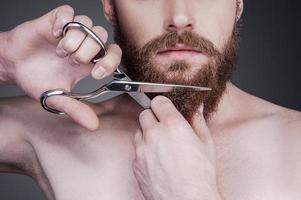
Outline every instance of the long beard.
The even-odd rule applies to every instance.
[[[152,40],[141,48],[137,47],[133,39],[125,34],[118,24],[115,26],[115,41],[119,44],[123,51],[122,63],[126,71],[127,75],[136,81],[141,81],[159,83],[166,83],[192,85],[206,87],[210,87],[212,90],[208,92],[199,92],[188,90],[176,90],[166,93],[158,94],[151,93],[147,95],[152,98],[158,95],[163,95],[169,98],[184,117],[189,121],[202,103],[204,104],[203,114],[207,121],[216,110],[219,102],[226,88],[227,83],[230,79],[235,67],[237,59],[237,52],[239,44],[239,36],[241,24],[239,20],[234,26],[232,34],[223,48],[222,52],[219,52],[212,42],[191,32],[185,32],[179,36],[176,32],[170,32]],[[193,70],[189,63],[182,61],[177,61],[171,64],[165,73],[157,69],[152,60],[157,53],[159,49],[166,48],[171,48],[179,43],[199,49],[204,54],[209,57],[209,62],[205,66],[201,66],[196,72],[186,73]]]

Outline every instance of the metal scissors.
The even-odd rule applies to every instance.
[[[93,92],[81,94],[77,93],[69,92],[63,89],[56,89],[47,91],[42,94],[40,98],[40,102],[43,108],[48,111],[52,113],[59,114],[65,114],[58,110],[52,108],[47,105],[47,98],[54,96],[65,96],[76,99],[81,101],[95,98],[104,95],[108,93],[119,92],[119,94],[127,93],[140,105],[145,109],[150,108],[151,102],[150,98],[144,93],[162,93],[169,92],[173,89],[178,88],[191,89],[197,91],[210,91],[212,88],[204,87],[190,86],[186,85],[166,84],[155,83],[141,82],[132,81],[127,75],[118,68],[117,68],[113,75],[113,80],[94,91]],[[107,51],[104,42],[90,29],[84,25],[78,22],[69,22],[64,26],[63,31],[63,36],[65,36],[69,28],[76,28],[80,29],[95,40],[100,46],[101,50],[95,58],[90,62],[96,63],[103,57],[107,54]]]

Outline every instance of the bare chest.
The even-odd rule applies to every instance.
[[[51,193],[52,199],[93,200],[99,199],[104,200],[109,199],[140,200],[144,199],[140,191],[132,170],[132,162],[135,157],[133,142],[134,134],[137,129],[137,124],[130,120],[122,119],[108,119],[104,118],[101,122],[102,123],[100,129],[94,132],[89,132],[79,127],[64,124],[43,129],[43,132],[38,132],[31,136],[31,142],[35,150],[36,156],[39,166],[39,171],[44,172],[39,175],[39,184],[44,186],[45,192]]]
[[[223,135],[218,134],[215,139],[217,154],[217,173],[219,186],[222,193],[226,199],[236,200],[241,199],[251,200],[256,199],[261,200],[271,199],[275,200],[282,199],[293,200],[301,198],[301,193],[299,187],[301,183],[301,175],[300,171],[301,163],[301,154],[297,147],[299,142],[291,138],[273,127],[265,126],[253,128],[247,127],[229,131],[224,131]]]
[[[132,162],[135,156],[133,143],[133,137],[139,126],[134,121],[125,121],[125,123],[115,123],[119,120],[113,120],[115,124],[103,122],[102,128],[94,133],[88,133],[84,130],[67,126],[65,128],[57,127],[45,130],[32,141],[35,148],[40,167],[45,174],[43,179],[47,179],[48,184],[45,190],[51,190],[55,199],[100,199],[104,200],[109,199],[140,200],[144,199],[132,171]],[[298,148],[291,148],[295,145],[284,136],[273,131],[268,132],[256,129],[241,129],[237,132],[234,131],[230,133],[226,131],[215,138],[217,154],[217,174],[219,187],[223,197],[230,200],[243,199],[249,200],[274,199],[300,199],[299,185],[301,184],[300,164],[298,158]]]

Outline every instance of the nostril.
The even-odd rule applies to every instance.
[[[170,30],[176,30],[177,29],[175,25],[171,24],[168,26],[169,31]]]
[[[192,24],[187,24],[186,27],[187,28],[191,29],[193,27]]]
[[[177,31],[190,30],[194,27],[193,26],[192,24],[187,24],[184,26],[177,26],[173,24],[169,24],[171,25],[168,25],[168,30],[173,31]]]

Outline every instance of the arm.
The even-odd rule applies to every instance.
[[[15,116],[17,108],[15,106],[14,101],[12,104],[11,100],[5,99],[0,100],[0,173],[14,173],[27,174],[31,173],[30,161],[33,156],[33,150],[31,146],[26,141],[20,124]],[[0,32],[0,85],[10,84],[14,84],[13,79],[9,75],[7,68],[9,66],[5,54],[5,50],[7,47],[7,32]]]
[[[100,26],[93,26],[93,22],[88,16],[80,15],[74,15],[74,11],[72,7],[66,5],[57,8],[53,10],[41,17],[24,23],[5,33],[1,33],[0,54],[0,84],[15,83],[29,96],[38,101],[43,92],[53,89],[59,88],[71,91],[78,81],[91,74],[95,79],[100,79],[113,73],[119,64],[121,59],[121,50],[119,46],[115,44],[111,44],[107,45],[107,55],[95,64],[90,62],[98,53],[100,49],[99,45],[91,38],[86,36],[82,31],[73,29],[69,30],[65,37],[62,37],[62,30],[65,24],[72,21],[80,22],[90,28],[105,42],[108,36],[106,30]],[[97,129],[99,122],[97,115],[90,107],[82,102],[70,98],[54,96],[48,99],[48,105],[67,114],[76,122],[89,130],[93,130]],[[102,76],[100,75],[102,70]]]
[[[15,102],[10,99],[3,100],[3,98],[0,102],[0,172],[19,173],[25,174],[29,173],[30,169],[31,158],[34,156],[32,152],[33,152],[32,147],[27,143],[23,134],[24,130],[19,122],[17,115],[19,109],[15,106]]]
[[[7,70],[7,65],[8,67],[7,61],[5,59],[5,51],[7,43],[7,42],[6,38],[7,34],[6,32],[0,32],[0,65],[0,85],[5,84],[12,84],[13,82],[9,77]]]

